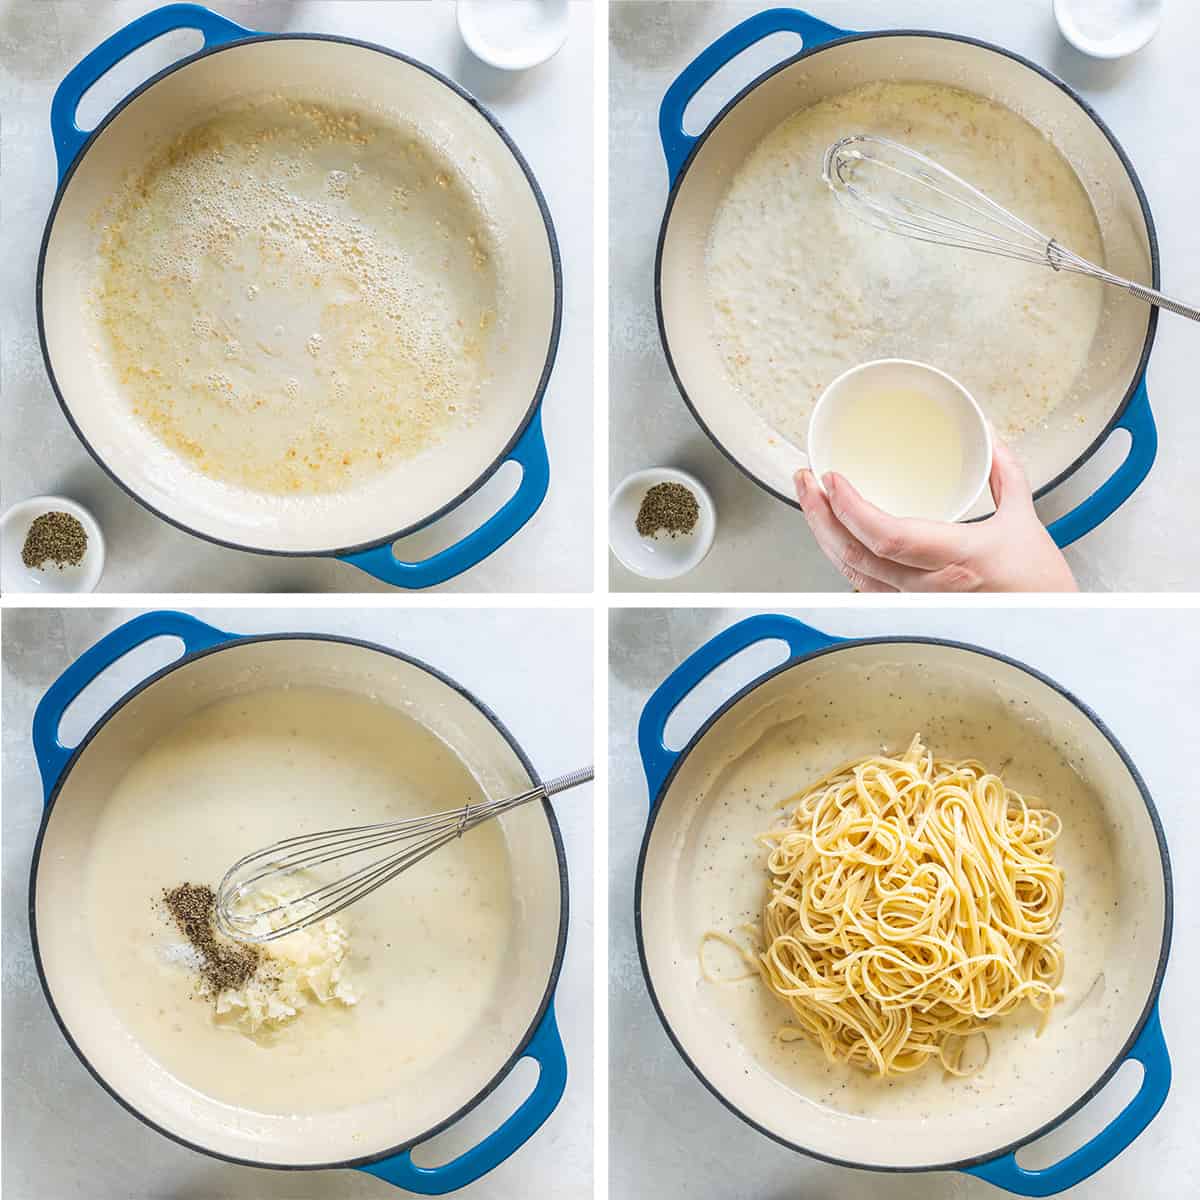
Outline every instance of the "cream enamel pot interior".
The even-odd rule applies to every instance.
[[[1028,667],[977,647],[931,639],[833,639],[787,616],[753,616],[725,630],[692,654],[656,689],[643,710],[637,734],[652,807],[636,874],[635,915],[639,952],[652,1001],[674,1046],[708,1089],[742,1119],[783,1145],[840,1164],[884,1171],[964,1169],[1019,1195],[1050,1195],[1087,1177],[1122,1151],[1156,1115],[1169,1090],[1170,1066],[1156,1008],[1170,942],[1172,907],[1170,866],[1158,817],[1136,769],[1099,719],[1070,694]],[[707,927],[733,934],[743,921],[755,921],[766,879],[753,836],[770,825],[775,805],[838,762],[907,743],[917,728],[940,754],[1006,763],[1013,787],[1059,802],[1065,829],[1058,853],[1068,881],[1063,927],[1067,999],[1039,1039],[1035,1023],[992,1031],[989,1063],[975,1080],[944,1082],[938,1072],[906,1076],[880,1089],[849,1068],[830,1069],[816,1048],[773,1038],[787,1011],[753,979],[731,984],[709,984],[700,973],[698,950]],[[1141,1061],[1145,1072],[1137,1094],[1114,1120],[1088,1143],[1045,1170],[1025,1170],[1015,1160],[1019,1149],[1048,1132],[1087,1102],[1129,1057]],[[678,703],[715,669],[751,644],[784,641],[792,656],[721,705],[680,752],[667,749],[662,733]],[[1113,902],[1101,913],[1084,898],[1102,883]]]
[[[530,519],[547,493],[549,470],[539,410],[556,353],[562,308],[559,252],[549,212],[530,169],[504,130],[474,99],[434,70],[383,47],[324,35],[257,35],[202,7],[180,3],[146,14],[114,34],[72,70],[54,96],[51,119],[61,177],[42,241],[37,288],[39,329],[48,375],[69,422],[101,467],[135,499],[179,528],[220,544],[265,554],[339,557],[396,586],[425,587],[459,574],[496,550]],[[219,483],[190,467],[125,412],[115,378],[96,351],[87,301],[101,232],[92,219],[98,204],[157,146],[239,97],[296,87],[300,81],[322,97],[385,120],[393,113],[417,119],[431,142],[454,149],[471,188],[483,196],[509,260],[522,265],[506,282],[505,319],[512,334],[495,351],[475,423],[348,492],[284,497]],[[88,135],[75,126],[76,107],[85,90],[126,55],[166,32],[186,27],[204,33],[205,47],[155,76],[128,96]],[[442,552],[420,562],[401,562],[391,544],[449,512],[511,459],[523,472],[516,492],[482,525]]]
[[[1062,81],[1010,51],[964,37],[924,31],[847,32],[793,9],[773,9],[752,17],[723,35],[686,67],[665,94],[660,113],[660,129],[671,187],[658,242],[655,285],[660,335],[673,377],[692,414],[727,458],[777,498],[797,507],[791,476],[805,461],[800,451],[775,434],[730,385],[706,317],[705,253],[715,213],[733,174],[762,138],[797,110],[870,81],[889,80],[943,83],[984,95],[1017,112],[1064,149],[1089,194],[1098,219],[1108,265],[1128,277],[1158,286],[1157,243],[1149,205],[1128,157],[1095,112]],[[1146,478],[1156,454],[1156,431],[1145,387],[1144,373],[1156,329],[1157,311],[1114,289],[1108,289],[1092,356],[1079,388],[1078,418],[1030,431],[1015,444],[1038,497],[1046,495],[1087,461],[1119,426],[1133,439],[1124,461],[1097,490],[1048,527],[1060,546],[1071,543],[1112,514]],[[698,138],[683,132],[683,115],[694,96],[722,67],[760,39],[785,30],[801,36],[804,50],[761,75],[731,100]],[[987,498],[971,514],[980,517],[992,508]]]
[[[532,1136],[557,1105],[565,1086],[566,1064],[554,1017],[553,994],[561,965],[567,924],[566,864],[557,824],[549,804],[525,806],[501,819],[512,879],[513,926],[495,1003],[467,1043],[437,1061],[429,1078],[368,1104],[289,1116],[240,1111],[197,1091],[146,1059],[109,1003],[77,894],[100,813],[118,781],[157,738],[184,719],[219,700],[272,687],[321,687],[372,699],[414,716],[453,749],[489,795],[522,791],[536,776],[531,764],[496,717],[471,695],[432,668],[382,647],[340,638],[301,634],[243,638],[217,630],[181,613],[157,612],[137,617],[86,651],[49,689],[35,713],[33,735],[47,803],[34,852],[30,888],[30,922],[35,960],[50,1006],[66,1038],[95,1079],[131,1113],[167,1136],[203,1153],[242,1163],[280,1168],[359,1167],[391,1183],[424,1194],[441,1194],[462,1187],[501,1162]],[[72,750],[58,743],[59,722],[65,709],[97,676],[135,647],[160,636],[181,639],[185,654],[122,697]],[[523,1056],[536,1060],[540,1073],[532,1091],[511,1116],[476,1146],[439,1168],[417,1167],[409,1151],[480,1103]]]

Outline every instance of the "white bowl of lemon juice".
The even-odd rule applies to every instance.
[[[992,438],[989,424],[971,394],[951,376],[927,364],[904,359],[881,359],[859,365],[838,376],[826,389],[815,406],[809,426],[808,445],[811,467],[819,480],[831,470],[847,478],[868,501],[894,516],[957,521],[973,508],[988,480],[992,458]]]

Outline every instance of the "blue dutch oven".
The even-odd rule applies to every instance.
[[[728,459],[778,499],[798,508],[791,477],[803,461],[781,438],[764,436],[762,423],[729,383],[711,334],[704,287],[706,246],[717,210],[731,177],[762,138],[796,111],[854,87],[878,80],[940,82],[993,98],[1031,120],[1068,153],[1095,206],[1108,266],[1124,276],[1159,286],[1157,239],[1148,202],[1128,156],[1099,116],[1066,83],[1013,52],[964,36],[915,30],[846,31],[799,10],[782,8],[761,12],[726,32],[685,68],[663,96],[659,128],[671,187],[657,247],[655,289],[660,335],[672,375],[692,415]],[[1157,309],[1108,296],[1094,343],[1105,351],[1094,354],[1072,402],[1072,419],[1027,432],[1016,445],[1037,497],[1046,496],[1080,468],[1120,428],[1132,441],[1120,466],[1093,493],[1048,527],[1061,547],[1089,533],[1126,501],[1146,477],[1156,456],[1157,434],[1146,390],[1145,372],[1157,325]],[[698,138],[686,134],[682,121],[689,103],[720,69],[759,40],[776,33],[796,34],[803,50],[764,73],[732,98]]]
[[[167,1137],[198,1152],[245,1165],[296,1170],[354,1167],[411,1192],[438,1196],[466,1186],[502,1162],[531,1138],[559,1103],[565,1087],[566,1061],[552,1006],[568,929],[567,872],[561,837],[550,805],[526,806],[530,819],[506,826],[505,840],[513,865],[515,917],[509,954],[528,967],[507,983],[479,1043],[439,1064],[439,1085],[422,1088],[398,1081],[395,1098],[337,1113],[336,1123],[311,1112],[269,1122],[260,1114],[239,1120],[235,1111],[162,1070],[147,1070],[106,997],[101,968],[78,910],[79,881],[85,875],[93,828],[115,784],[158,736],[221,697],[291,684],[324,686],[387,703],[440,729],[477,778],[528,787],[537,777],[531,762],[496,716],[470,693],[432,667],[387,648],[351,639],[304,633],[238,637],[179,613],[155,612],[132,619],[87,650],[51,685],[35,712],[32,735],[47,802],[33,853],[29,912],[34,958],[48,1002],[62,1033],[95,1080],[129,1112]],[[75,747],[63,746],[58,733],[64,711],[91,682],[133,649],[163,636],[181,641],[181,658],[148,677],[114,703]],[[497,1129],[444,1165],[428,1168],[413,1162],[412,1149],[454,1124],[489,1095],[521,1058],[534,1059],[540,1072],[531,1093]]]
[[[419,62],[383,47],[338,36],[254,33],[196,4],[174,4],[146,14],[109,37],[68,73],[51,103],[51,124],[60,178],[43,237],[36,281],[39,332],[49,379],[72,428],[102,468],[137,501],[177,527],[218,544],[263,554],[337,557],[396,587],[423,588],[455,577],[497,550],[534,515],[548,491],[549,467],[539,411],[557,350],[562,308],[561,258],[543,194],[519,150],[494,118],[458,85]],[[99,244],[98,209],[155,148],[211,116],[220,105],[273,92],[295,94],[298,86],[347,109],[393,112],[421,121],[471,176],[467,182],[486,198],[489,216],[521,265],[505,286],[505,318],[511,333],[502,368],[482,388],[479,422],[388,474],[388,485],[330,495],[274,497],[256,491],[234,496],[168,452],[129,417],[115,371],[106,368],[102,337],[89,301]],[[201,32],[205,46],[147,80],[119,103],[90,134],[78,129],[75,114],[82,95],[120,60],[162,34],[183,28]],[[518,489],[491,517],[451,546],[421,561],[401,561],[391,544],[450,513],[509,460],[522,471]]]
[[[652,694],[639,718],[638,739],[651,809],[636,873],[635,918],[640,957],[650,996],[671,1041],[704,1085],[735,1114],[778,1143],[825,1161],[879,1172],[961,1170],[1021,1196],[1046,1196],[1074,1186],[1115,1158],[1146,1128],[1166,1099],[1172,1072],[1156,1008],[1172,935],[1172,882],[1164,834],[1144,781],[1114,736],[1080,699],[1029,666],[976,646],[924,638],[839,639],[782,615],[753,616],[721,632],[683,661]],[[989,1032],[990,1057],[971,1080],[945,1079],[932,1068],[875,1087],[852,1067],[829,1067],[818,1048],[774,1038],[787,1013],[754,979],[714,984],[701,972],[697,948],[709,928],[731,933],[760,912],[765,873],[754,835],[769,825],[774,806],[835,763],[908,742],[918,729],[940,754],[1006,763],[1012,785],[1057,806],[1064,828],[1057,852],[1068,886],[1061,936],[1066,960],[1065,995],[1044,1032],[1012,1015]],[[663,733],[670,714],[715,669],[746,648],[765,641],[785,642],[790,656],[719,706],[680,752],[667,748]],[[1073,1152],[1054,1140],[1039,1152],[1058,1159],[1040,1170],[1020,1166],[1017,1153],[1082,1109],[1131,1058],[1144,1068],[1136,1094],[1101,1131]]]

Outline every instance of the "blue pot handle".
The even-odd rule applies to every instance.
[[[1029,1197],[1046,1197],[1075,1186],[1109,1163],[1133,1142],[1160,1110],[1167,1096],[1171,1080],[1171,1067],[1156,1004],[1128,1057],[1143,1063],[1144,1075],[1139,1090],[1122,1112],[1104,1129],[1083,1146],[1055,1165],[1041,1170],[1026,1170],[1017,1164],[1015,1154],[1010,1154],[966,1171],[1012,1193]]]
[[[48,801],[74,749],[63,746],[58,737],[61,719],[68,706],[104,671],[133,649],[159,636],[173,636],[183,640],[186,654],[236,639],[237,635],[219,630],[183,613],[168,611],[141,614],[109,633],[68,666],[49,688],[38,705],[33,718],[33,745],[43,783],[44,800]]]
[[[686,108],[701,88],[723,67],[748,48],[771,34],[790,31],[800,35],[805,50],[836,40],[849,32],[829,24],[802,11],[788,8],[775,8],[758,13],[729,30],[698,55],[679,75],[667,90],[660,107],[659,122],[660,135],[667,164],[670,184],[674,184],[697,139],[685,133],[682,122]]]
[[[342,556],[342,560],[393,586],[414,589],[429,587],[459,575],[490,555],[511,538],[529,521],[543,502],[549,486],[549,461],[541,423],[541,410],[539,406],[527,428],[505,460],[518,463],[523,474],[516,491],[501,508],[479,527],[448,548],[420,562],[404,562],[396,557],[390,544]]]
[[[69,72],[57,89],[51,105],[51,129],[57,156],[60,183],[90,133],[78,129],[75,120],[78,105],[84,93],[115,65],[130,54],[163,34],[179,29],[194,29],[203,34],[205,48],[245,38],[254,33],[199,5],[179,2],[147,13],[120,29],[95,48]]]
[[[644,706],[638,725],[638,745],[647,782],[651,810],[657,801],[662,786],[680,752],[667,749],[663,739],[666,723],[677,706],[712,671],[744,649],[764,640],[783,640],[788,644],[792,657],[799,657],[846,640],[828,635],[793,618],[777,614],[761,614],[745,619],[723,631],[692,653],[658,687]]]
[[[1125,458],[1109,479],[1074,509],[1049,525],[1047,529],[1058,546],[1065,547],[1090,532],[1115,512],[1133,493],[1147,476],[1155,459],[1157,447],[1157,433],[1144,376],[1124,413],[1114,427],[1127,430],[1131,438],[1131,445]]]
[[[535,1059],[539,1067],[539,1077],[531,1094],[505,1122],[476,1146],[450,1162],[436,1168],[423,1168],[412,1163],[411,1150],[360,1169],[393,1185],[423,1195],[442,1195],[462,1188],[475,1181],[504,1161],[533,1136],[557,1106],[565,1089],[567,1066],[562,1042],[551,1005],[521,1056]]]

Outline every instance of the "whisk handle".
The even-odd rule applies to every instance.
[[[542,790],[548,798],[559,793],[594,780],[594,768],[590,766],[569,772],[546,781],[542,785]]]
[[[449,1162],[434,1168],[423,1168],[412,1162],[411,1147],[393,1157],[360,1169],[389,1183],[421,1195],[442,1195],[467,1186],[503,1162],[532,1137],[558,1105],[565,1089],[568,1066],[552,1003],[520,1056],[535,1059],[539,1068],[539,1076],[531,1093],[508,1119],[476,1146]]]
[[[1144,377],[1114,429],[1125,429],[1132,441],[1126,457],[1110,478],[1074,509],[1048,526],[1048,532],[1059,547],[1066,547],[1094,529],[1111,515],[1128,499],[1147,476],[1156,457],[1157,433]]]
[[[1126,290],[1138,298],[1158,307],[1178,315],[1200,322],[1200,309],[1188,305],[1168,297],[1158,290],[1127,280],[1124,284]]]
[[[158,637],[175,637],[182,641],[186,653],[191,654],[218,644],[234,640],[237,636],[208,625],[184,613],[168,611],[141,614],[107,634],[70,664],[48,689],[38,705],[33,718],[32,741],[43,783],[44,797],[47,803],[76,747],[65,747],[58,737],[64,712],[82,692],[104,672],[132,650]]]
[[[697,139],[684,132],[683,117],[688,106],[700,90],[723,67],[754,44],[777,32],[792,32],[801,36],[804,52],[844,36],[849,31],[838,28],[797,9],[775,8],[756,14],[729,30],[699,54],[679,75],[665,93],[660,109],[659,127],[670,183],[675,183]]]

